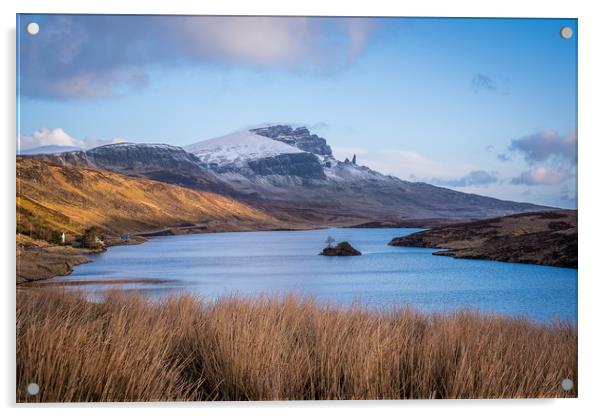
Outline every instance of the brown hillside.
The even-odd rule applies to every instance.
[[[47,240],[51,238],[53,232],[66,232],[72,234],[81,234],[87,227],[98,226],[106,233],[117,236],[127,232],[144,231],[169,227],[204,225],[210,230],[247,230],[272,228],[282,226],[279,222],[264,212],[228,197],[209,192],[194,190],[151,180],[135,178],[111,172],[86,168],[54,165],[47,162],[17,158],[17,231]]]
[[[453,224],[393,239],[389,244],[395,246],[409,246],[448,249],[434,254],[460,258],[485,259],[509,262],[528,263],[555,266],[577,268],[578,241],[577,210],[557,210],[555,211],[526,213],[484,220]]]

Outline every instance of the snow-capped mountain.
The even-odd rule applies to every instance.
[[[339,218],[348,217],[400,219],[407,218],[438,218],[442,217],[481,218],[542,209],[542,207],[463,193],[422,183],[407,182],[395,177],[383,174],[349,160],[341,161],[335,159],[325,139],[314,134],[304,127],[293,128],[286,125],[272,125],[244,131],[186,146],[186,150],[198,157],[202,165],[243,194],[256,196],[280,207],[287,206],[300,210],[334,214]]]
[[[332,151],[325,139],[310,133],[306,127],[298,127],[294,129],[290,126],[284,125],[274,125],[250,130],[251,132],[289,145],[304,151],[318,155],[332,158]]]
[[[221,167],[229,165],[243,166],[246,161],[253,160],[285,154],[301,153],[301,150],[284,143],[273,140],[249,130],[243,130],[224,136],[204,141],[191,145],[185,147],[185,150],[197,156],[203,164],[217,167]]]
[[[164,144],[145,144],[123,143],[101,146],[90,150],[25,156],[49,161],[58,164],[102,169],[229,195],[259,207],[283,220],[323,225],[343,224],[348,225],[368,221],[390,221],[427,218],[483,218],[549,209],[536,205],[507,201],[459,192],[423,183],[408,182],[392,176],[384,175],[352,160],[341,161],[334,158],[332,151],[325,139],[314,134],[304,127],[295,128],[285,125],[268,125],[196,143],[183,148]]]
[[[347,182],[356,180],[377,180],[396,179],[381,174],[368,168],[348,161],[342,162],[335,159],[330,148],[325,139],[309,132],[307,128],[301,127],[294,129],[289,126],[276,125],[256,129],[239,131],[232,134],[204,141],[187,146],[184,149],[198,157],[202,164],[209,169],[222,173],[238,173],[245,177],[256,175],[263,176],[282,175],[310,179],[329,179],[339,182]],[[279,182],[278,178],[270,178]]]

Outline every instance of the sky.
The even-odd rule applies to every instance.
[[[406,179],[499,198],[576,209],[577,139],[577,19],[482,19],[164,16],[18,15],[18,139],[21,150],[50,144],[89,148],[112,142],[168,143],[182,146],[266,123],[286,123],[305,126],[327,140],[339,160],[356,154],[359,164]],[[29,22],[39,23],[39,33],[31,36],[25,28]],[[560,37],[560,29],[568,26],[574,31],[571,40]]]

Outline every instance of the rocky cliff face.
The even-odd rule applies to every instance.
[[[295,176],[300,178],[313,179],[326,179],[326,177],[319,160],[313,153],[293,153],[291,154],[285,154],[264,158],[249,161],[248,164],[249,167],[255,175],[264,176],[278,175],[287,176]]]
[[[206,190],[226,194],[234,194],[235,192],[229,185],[218,178],[211,172],[201,167],[199,158],[179,147],[161,144],[144,144],[120,143],[102,146],[85,151],[73,151],[60,153],[32,155],[28,157],[46,161],[65,166],[76,166],[103,169],[132,176],[141,177],[182,185],[195,189]]]
[[[274,125],[254,129],[187,146],[187,150],[195,153],[206,167],[243,194],[258,196],[268,206],[315,214],[332,222],[350,222],[356,219],[400,220],[422,218],[485,218],[543,209],[535,205],[518,203],[459,192],[422,183],[407,182],[392,176],[384,175],[365,166],[358,165],[355,158],[342,162],[335,159],[325,139],[313,134],[305,127],[294,128],[286,125]]]
[[[324,138],[320,137],[315,134],[311,134],[306,127],[299,127],[295,129],[286,125],[276,125],[267,127],[250,130],[255,133],[284,143],[304,151],[318,155],[327,156],[332,156],[332,150]]]

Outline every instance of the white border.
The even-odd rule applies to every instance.
[[[600,120],[602,113],[600,105],[602,68],[600,60],[599,41],[602,37],[602,21],[593,1],[528,1],[522,0],[490,1],[460,0],[451,1],[439,0],[417,1],[409,3],[375,0],[356,2],[340,0],[298,0],[294,3],[274,0],[182,1],[125,0],[83,1],[55,0],[21,0],[17,3],[4,0],[0,3],[2,27],[2,84],[3,98],[0,102],[0,112],[4,128],[1,176],[4,193],[1,218],[3,222],[0,252],[3,256],[2,297],[0,302],[3,314],[1,351],[0,404],[13,408],[9,412],[68,414],[82,411],[72,405],[14,408],[14,348],[14,280],[15,254],[14,250],[15,140],[15,13],[117,13],[146,14],[228,14],[390,16],[503,17],[579,17],[579,264],[579,398],[566,400],[505,400],[371,402],[309,402],[223,403],[128,405],[127,413],[163,414],[168,406],[179,413],[196,414],[200,411],[237,414],[242,412],[258,415],[288,413],[294,414],[343,412],[347,414],[364,414],[370,411],[386,414],[399,414],[403,412],[419,412],[423,414],[467,415],[472,414],[506,415],[511,412],[540,413],[548,415],[582,412],[601,407],[597,399],[602,388],[600,358],[602,347],[600,331],[602,296],[602,274],[596,260],[600,243],[601,192],[602,173],[599,168],[602,154]],[[87,413],[104,415],[107,410],[100,405],[86,406]],[[119,410],[117,405],[109,405],[112,412]]]

